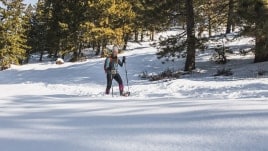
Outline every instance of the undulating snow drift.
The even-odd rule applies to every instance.
[[[151,82],[147,80],[141,80],[139,76],[144,70],[149,74],[156,74],[168,68],[176,70],[184,68],[184,59],[178,59],[174,62],[161,63],[155,55],[156,49],[150,46],[150,42],[138,43],[130,43],[127,51],[119,56],[127,56],[127,67],[131,97],[119,97],[117,82],[113,83],[115,97],[104,95],[106,81],[103,66],[104,59],[97,58],[78,63],[67,63],[58,66],[54,62],[36,63],[20,66],[14,66],[10,69],[0,72],[0,146],[3,151],[123,151],[142,151],[215,150],[268,150],[268,80],[266,76],[258,76],[258,73],[268,71],[268,62],[253,64],[253,55],[242,56],[237,54],[227,58],[231,60],[225,65],[218,65],[208,60],[212,55],[208,51],[198,52],[197,61],[197,70],[191,74],[185,75],[179,79],[173,80]],[[233,48],[242,47],[250,43],[251,39],[244,38],[225,44]],[[212,76],[221,68],[231,68],[234,76],[222,77]],[[125,81],[125,68],[121,68],[120,72]],[[128,90],[126,83],[124,90]]]

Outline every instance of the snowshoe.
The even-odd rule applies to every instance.
[[[120,95],[123,96],[128,97],[130,94],[130,92],[125,92]]]

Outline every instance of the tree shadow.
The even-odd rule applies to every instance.
[[[82,62],[84,63],[75,63],[71,65],[67,66],[62,65],[61,67],[56,67],[60,65],[51,65],[50,68],[46,69],[38,69],[20,70],[12,69],[5,71],[3,71],[1,76],[4,77],[8,77],[0,81],[0,84],[9,84],[30,83],[35,83],[56,84],[74,84],[72,83],[80,84],[89,83],[87,82],[94,83],[104,83],[105,79],[105,74],[103,68],[103,60],[99,60],[94,63]],[[102,75],[103,73],[104,77],[96,76],[97,75]]]
[[[0,113],[6,113],[6,115],[0,114],[1,121],[0,128],[0,145],[3,150],[16,150],[20,149],[30,151],[41,150],[63,150],[67,151],[76,150],[125,150],[130,151],[147,149],[151,146],[156,150],[177,150],[179,146],[183,150],[207,149],[216,150],[221,150],[223,146],[226,150],[246,150],[257,149],[263,150],[267,148],[268,130],[267,125],[268,111],[262,107],[267,105],[266,101],[262,103],[258,102],[253,104],[254,108],[250,109],[250,105],[243,102],[232,103],[231,101],[197,101],[173,99],[165,101],[161,99],[147,100],[143,100],[139,101],[133,100],[124,101],[115,99],[111,100],[107,99],[90,99],[83,97],[79,97],[64,95],[50,95],[46,96],[20,96],[9,99],[10,104],[5,104]]]

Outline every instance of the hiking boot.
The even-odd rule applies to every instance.
[[[108,95],[109,95],[110,91],[110,89],[106,89],[105,94]]]

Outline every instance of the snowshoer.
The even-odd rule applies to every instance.
[[[118,65],[120,65],[122,67],[125,62],[125,57],[123,57],[122,61],[117,57],[118,53],[118,47],[114,45],[111,56],[107,57],[104,64],[104,69],[106,73],[107,79],[107,83],[106,92],[104,93],[109,94],[110,92],[110,91],[112,84],[112,80],[115,79],[119,85],[120,96],[124,95],[124,87],[122,79],[118,71]]]

